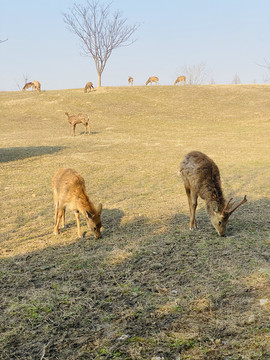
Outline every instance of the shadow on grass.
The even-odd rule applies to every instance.
[[[3,163],[12,161],[21,160],[32,157],[39,156],[48,155],[53,154],[62,150],[65,147],[57,146],[33,146],[31,147],[23,147],[1,148],[0,151],[0,163]]]
[[[0,317],[0,331],[3,335],[0,347],[4,358],[36,358],[41,358],[44,353],[46,358],[71,359],[150,359],[155,356],[171,360],[193,347],[204,348],[204,352],[213,351],[213,341],[222,339],[213,358],[222,358],[221,353],[242,354],[250,340],[250,326],[245,321],[251,311],[256,311],[255,301],[258,295],[242,279],[252,272],[269,266],[270,255],[269,242],[269,223],[264,210],[270,206],[270,199],[262,199],[255,202],[250,201],[236,213],[231,221],[233,235],[223,239],[217,236],[204,209],[197,212],[201,228],[190,233],[188,215],[177,214],[169,219],[164,219],[164,224],[156,224],[143,217],[121,224],[125,212],[119,209],[104,209],[102,221],[105,229],[103,237],[97,240],[93,237],[82,239],[66,246],[58,246],[1,261],[0,282],[0,302],[2,311]],[[192,310],[193,302],[200,298],[210,300],[213,306],[200,311]],[[110,264],[108,258],[118,250],[123,259],[115,265]],[[267,321],[258,316],[262,329],[267,328]],[[184,332],[192,336],[186,338]]]

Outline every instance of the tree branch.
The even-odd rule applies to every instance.
[[[88,0],[85,6],[75,4],[69,13],[63,13],[63,17],[64,21],[67,25],[69,30],[79,37],[81,44],[81,48],[84,54],[92,57],[95,63],[98,74],[100,78],[108,60],[110,57],[113,50],[119,47],[128,46],[137,41],[130,39],[137,29],[138,29],[139,25],[127,25],[127,19],[122,17],[121,13],[118,11],[111,15],[110,8],[111,4],[102,4],[97,0]]]

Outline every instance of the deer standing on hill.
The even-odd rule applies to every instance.
[[[230,216],[238,207],[247,201],[246,196],[244,198],[239,204],[233,207],[232,198],[226,203],[222,190],[219,170],[216,164],[206,155],[198,151],[192,151],[186,155],[180,166],[180,173],[183,179],[186,192],[188,199],[190,214],[190,229],[192,230],[197,227],[197,223],[195,217],[198,196],[205,200],[207,211],[210,216],[213,225],[220,236],[224,236],[226,232],[226,226]]]
[[[87,93],[88,91],[91,92],[92,88],[94,91],[94,87],[92,82],[87,82],[84,89],[84,93]]]
[[[59,169],[54,176],[52,181],[53,197],[55,209],[55,222],[54,233],[55,235],[59,234],[59,224],[62,217],[62,222],[64,228],[65,226],[65,217],[66,207],[75,212],[75,214],[77,225],[78,236],[82,237],[80,226],[79,212],[83,215],[86,220],[88,226],[98,239],[101,235],[101,220],[102,204],[99,204],[97,208],[94,205],[87,194],[84,180],[77,172],[72,169]]]
[[[86,134],[88,128],[88,134],[90,134],[89,116],[86,114],[80,113],[76,115],[69,115],[69,113],[67,112],[65,112],[65,116],[66,115],[68,119],[67,119],[68,121],[71,125],[72,126],[71,133],[72,136],[75,136],[75,129],[77,124],[81,123],[85,126],[85,130],[84,134]]]
[[[175,80],[174,85],[176,85],[178,83],[183,82],[185,86],[186,84],[186,76],[182,75],[184,76],[180,76]]]
[[[145,85],[149,85],[147,84],[151,83],[151,86],[153,82],[157,84],[158,86],[159,82],[159,78],[154,76],[153,77],[149,77],[148,80],[147,80]]]
[[[128,79],[128,83],[132,86],[133,85],[133,81],[134,81],[133,77],[130,76]]]

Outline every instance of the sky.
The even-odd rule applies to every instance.
[[[149,76],[159,76],[161,86],[173,84],[177,76],[182,75],[185,67],[196,67],[203,62],[207,76],[206,83],[231,84],[237,73],[242,84],[263,83],[270,77],[270,70],[260,65],[265,65],[265,61],[270,62],[270,0],[112,0],[111,11],[120,10],[123,17],[127,18],[128,24],[141,24],[134,36],[136,40],[131,46],[114,49],[102,75],[102,86],[127,86],[127,80],[130,75],[134,78],[134,85],[143,85]],[[6,41],[0,44],[0,91],[16,91],[23,87],[25,78],[40,81],[43,90],[83,88],[86,82],[91,81],[97,86],[97,75],[95,65],[91,57],[81,56],[80,39],[69,30],[63,20],[63,13],[68,13],[74,3],[85,4],[85,0],[0,0],[0,39]]]

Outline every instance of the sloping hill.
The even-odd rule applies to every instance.
[[[1,119],[0,124],[1,137],[0,160],[1,190],[0,289],[0,359],[144,359],[266,359],[270,357],[269,335],[270,297],[270,238],[269,234],[270,184],[269,156],[270,152],[270,87],[266,85],[211,86],[168,86],[105,88],[86,94],[80,89],[33,92],[0,92]],[[200,199],[197,214],[199,230],[189,232],[188,205],[182,181],[177,175],[179,164],[185,154],[192,150],[199,150],[208,154],[219,166],[225,195],[239,200],[247,193],[248,202],[234,213],[229,223],[227,238],[218,238]],[[95,204],[103,202],[103,238],[96,240],[82,221],[85,237],[78,240],[74,214],[67,212],[67,226],[57,237],[53,235],[53,210],[51,180],[58,167],[72,167],[84,177],[89,195]],[[70,136],[70,127],[65,116],[66,111],[73,113],[84,112],[90,116],[91,135],[83,135],[84,127],[78,124],[75,137]]]

